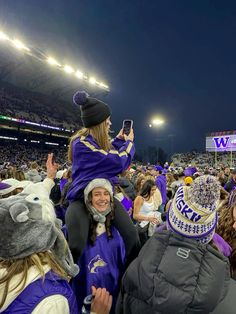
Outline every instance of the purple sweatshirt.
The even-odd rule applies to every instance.
[[[163,175],[161,175],[157,177],[155,183],[159,190],[161,194],[162,198],[162,204],[166,204],[167,199],[166,190],[166,177]]]
[[[88,137],[81,136],[74,140],[72,148],[72,156],[73,160],[72,169],[72,184],[67,196],[68,200],[72,201],[83,197],[83,191],[84,189],[90,181],[96,178],[104,178],[110,180],[117,175],[123,172],[130,164],[134,155],[135,151],[134,143],[129,140],[128,141],[124,141],[117,138],[112,142],[113,148],[107,152],[101,149],[91,135],[86,136]]]
[[[82,308],[84,298],[91,294],[91,286],[106,288],[113,297],[113,309],[119,292],[121,278],[124,272],[125,256],[125,249],[123,240],[116,228],[112,227],[113,239],[108,239],[107,233],[103,233],[97,237],[95,244],[93,245],[88,242],[84,251],[78,263],[80,270],[79,274],[72,280],[72,288],[76,296],[79,309]]]

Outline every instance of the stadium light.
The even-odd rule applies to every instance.
[[[107,85],[102,82],[100,82],[99,85],[101,88],[104,88],[108,90],[109,88]]]
[[[40,141],[36,140],[30,140],[31,143],[40,143]]]
[[[59,146],[59,144],[58,143],[50,142],[45,142],[45,144],[50,145]]]
[[[75,72],[73,68],[71,66],[67,65],[64,66],[64,71],[69,74],[73,73],[74,72]]]
[[[160,119],[154,119],[152,122],[152,123],[154,126],[158,126],[164,124],[164,120]]]
[[[165,124],[165,120],[163,119],[161,119],[163,118],[159,116],[156,116],[152,117],[152,118],[148,125],[149,125],[149,128],[153,128],[163,126],[161,125]]]
[[[96,83],[96,79],[94,77],[90,77],[89,80],[89,82],[93,85],[97,84]]]
[[[13,140],[17,141],[18,139],[19,138],[5,136],[0,136],[1,139]]]
[[[1,31],[0,32],[0,40],[10,40],[10,39],[6,34]]]
[[[25,50],[29,52],[30,50],[29,48],[24,45],[21,41],[17,39],[13,39],[12,42],[16,49],[17,48],[19,50]]]
[[[33,57],[43,62],[47,61],[46,62],[51,65],[59,68],[65,72],[69,74],[75,73],[75,76],[80,79],[82,79],[93,85],[95,85],[99,88],[105,89],[105,90],[109,91],[109,86],[95,79],[95,77],[85,75],[84,73],[79,70],[75,71],[73,67],[72,66],[60,64],[57,60],[50,56],[46,56],[45,58],[45,54],[41,52],[40,56],[34,51],[38,49],[32,49],[32,50],[26,46],[23,42],[18,39],[9,37],[9,36],[2,31],[0,31],[0,41],[9,41],[13,47],[19,50],[25,51],[27,53],[32,57]]]
[[[83,74],[81,71],[77,70],[75,74],[75,76],[79,78],[80,79],[82,79],[84,75]]]
[[[57,60],[52,57],[49,57],[48,56],[47,61],[50,65],[55,65],[61,67],[61,66],[57,61]]]

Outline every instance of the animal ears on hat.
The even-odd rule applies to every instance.
[[[29,219],[28,214],[29,214],[29,210],[27,206],[25,204],[21,203],[15,203],[10,207],[9,212],[14,222],[24,222],[28,220]]]
[[[73,96],[73,103],[78,106],[82,106],[86,103],[89,96],[89,94],[87,92],[83,91],[77,91]]]

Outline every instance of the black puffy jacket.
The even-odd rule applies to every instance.
[[[178,235],[169,230],[166,230],[155,234],[144,246],[139,255],[131,264],[123,277],[121,291],[117,305],[116,313],[133,314],[181,314],[185,313],[190,314],[205,314],[213,311],[226,295],[230,281],[229,264],[227,259],[210,245],[204,245],[194,240],[188,239]]]

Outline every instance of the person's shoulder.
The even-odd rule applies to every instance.
[[[53,295],[45,298],[36,306],[32,313],[33,314],[49,313],[54,314],[69,314],[70,312],[68,301],[64,296],[57,294],[58,295]]]
[[[142,196],[138,195],[138,197],[137,195],[134,201],[136,204],[139,203],[143,203],[144,202],[144,198]]]
[[[234,314],[235,312],[235,304],[236,286],[236,281],[232,279],[231,278],[228,290],[228,292],[225,297],[217,306],[212,313],[213,314],[223,314],[221,313]]]
[[[88,136],[81,136],[77,138],[73,141],[73,146],[77,148],[77,150],[79,146],[80,151],[86,149],[84,150],[96,151],[100,148],[97,143],[95,139],[90,135],[86,135]]]

